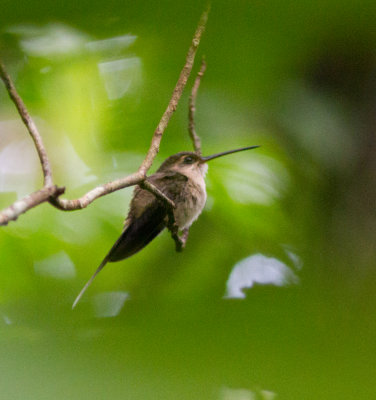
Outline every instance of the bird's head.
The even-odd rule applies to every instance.
[[[216,158],[237,152],[253,149],[260,146],[248,146],[250,147],[245,147],[214,154],[209,156],[202,156],[194,152],[181,152],[173,155],[167,158],[162,164],[159,168],[157,172],[161,172],[172,171],[178,172],[188,176],[192,174],[200,174],[204,177],[208,169],[207,162]]]

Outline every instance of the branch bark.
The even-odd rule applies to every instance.
[[[195,152],[199,155],[202,155],[201,146],[201,142],[200,137],[196,134],[195,123],[194,119],[196,108],[196,99],[201,80],[206,70],[206,63],[204,57],[201,62],[200,69],[196,77],[194,84],[192,88],[191,95],[189,101],[188,124],[188,128],[189,134],[193,144]]]
[[[6,225],[9,221],[16,220],[18,216],[32,208],[44,202],[48,201],[51,196],[58,195],[64,193],[65,188],[59,188],[53,185],[54,186],[46,186],[39,190],[30,194],[19,200],[18,200],[10,206],[3,210],[0,215],[0,225]]]
[[[198,155],[202,155],[201,148],[201,142],[200,138],[197,134],[195,128],[195,123],[194,119],[196,99],[202,76],[204,75],[206,68],[206,63],[203,57],[201,64],[200,69],[196,77],[191,93],[189,101],[188,114],[188,131],[195,151]],[[171,233],[171,235],[175,242],[177,252],[181,252],[185,247],[189,234],[189,228],[184,229],[180,235],[178,227],[174,219],[173,209],[170,206],[168,209],[168,215],[169,219],[168,224],[168,228]]]
[[[14,85],[4,66],[0,60],[0,77],[3,81],[6,88],[11,99],[14,103],[33,141],[37,151],[41,164],[43,172],[44,178],[44,187],[53,186],[52,172],[45,147],[41,136],[36,126],[26,108],[26,107],[21,98],[18,94]]]
[[[181,252],[185,245],[186,237],[184,241],[184,235],[180,236],[179,231],[178,225],[176,223],[174,213],[175,206],[174,202],[170,199],[161,191],[147,180],[144,180],[140,185],[140,187],[151,192],[163,202],[167,212],[168,219],[167,228],[170,232],[172,237],[175,242],[176,247],[176,251]]]
[[[120,189],[142,183],[145,185],[146,175],[152,164],[158,152],[163,134],[173,113],[176,109],[181,96],[191,72],[196,54],[207,20],[210,6],[202,14],[187,54],[185,64],[181,72],[167,107],[153,135],[150,146],[145,158],[136,172],[123,178],[110,182],[104,184],[94,188],[78,199],[69,200],[60,198],[60,194],[64,193],[64,188],[60,188],[54,185],[52,175],[52,171],[44,144],[36,126],[26,108],[3,64],[0,61],[0,77],[3,81],[7,90],[34,142],[42,167],[44,179],[44,184],[43,188],[14,203],[0,213],[0,225],[6,225],[9,221],[16,220],[18,216],[30,209],[46,201],[57,208],[64,211],[78,210],[86,207],[96,199]],[[157,189],[154,194],[166,202],[166,197]],[[146,188],[152,191],[148,185],[146,182]]]
[[[151,166],[154,159],[158,152],[163,133],[172,115],[176,109],[177,105],[187,81],[192,69],[195,57],[200,41],[201,37],[206,25],[210,8],[209,6],[202,14],[191,44],[186,57],[186,62],[181,72],[178,80],[173,92],[171,100],[158,125],[154,133],[149,150],[145,158],[138,171],[145,176]]]

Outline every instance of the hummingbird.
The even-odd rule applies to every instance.
[[[167,158],[155,173],[145,179],[156,187],[176,205],[173,211],[175,222],[180,232],[187,231],[191,225],[200,215],[205,205],[207,196],[206,192],[205,177],[208,167],[208,161],[233,153],[257,148],[260,146],[250,146],[218,153],[205,157],[193,152],[180,152]],[[149,191],[137,185],[134,190],[129,210],[122,233],[102,261],[97,269],[78,295],[71,308],[74,308],[94,279],[108,262],[115,262],[128,258],[141,250],[168,226],[169,221],[167,208],[162,201]]]

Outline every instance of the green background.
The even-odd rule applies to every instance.
[[[226,400],[271,399],[376,399],[375,358],[376,336],[375,302],[376,98],[376,3],[372,1],[239,1],[213,1],[210,17],[196,60],[195,74],[202,54],[209,64],[198,95],[196,121],[205,154],[258,143],[262,148],[212,161],[207,178],[208,204],[192,230],[184,253],[175,254],[173,242],[166,231],[132,259],[105,267],[74,312],[70,309],[74,298],[119,235],[133,189],[129,188],[101,198],[82,211],[63,213],[44,203],[0,230],[0,398],[7,399],[214,399]],[[204,4],[200,2],[96,1],[2,1],[0,19],[0,55],[41,132],[51,160],[55,182],[66,187],[66,198],[78,198],[94,186],[136,171],[146,152],[153,132],[169,100]],[[31,141],[4,89],[0,87],[0,208],[42,186],[41,171]],[[296,278],[286,285],[253,285],[241,300],[224,298],[228,276],[238,262],[258,253],[285,263]],[[169,155],[192,147],[187,134],[187,105],[192,78],[167,129],[152,172]],[[113,305],[119,304],[112,317],[103,317]]]

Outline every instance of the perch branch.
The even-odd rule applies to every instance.
[[[31,208],[49,200],[50,197],[54,195],[59,195],[64,192],[64,188],[59,188],[53,185],[54,186],[46,186],[39,190],[30,194],[19,200],[18,200],[10,206],[3,210],[0,214],[0,225],[6,225],[9,221],[16,220],[18,216],[27,211]]]
[[[199,155],[202,155],[201,148],[201,142],[200,137],[196,134],[195,123],[194,119],[196,108],[196,99],[201,80],[205,72],[206,68],[206,63],[204,57],[201,62],[200,69],[196,77],[191,93],[189,101],[188,124],[188,128],[189,134],[193,144],[195,152]]]
[[[144,177],[137,172],[122,178],[100,185],[92,189],[80,198],[71,200],[66,199],[62,199],[59,197],[51,197],[49,200],[50,204],[63,211],[72,211],[85,208],[95,200],[103,196],[111,193],[120,189],[135,185],[143,181]]]
[[[155,186],[147,180],[144,180],[140,185],[140,187],[151,192],[163,202],[165,206],[167,212],[168,218],[167,228],[170,230],[171,236],[175,242],[176,246],[176,251],[181,252],[185,245],[186,239],[184,233],[179,237],[179,230],[178,226],[175,221],[174,212],[175,206],[174,202],[170,199],[161,191]]]
[[[175,207],[175,203],[170,199],[160,190],[155,186],[147,180],[142,181],[139,186],[144,189],[147,190],[152,193],[162,201],[167,209],[172,209],[172,211]]]
[[[40,190],[27,196],[23,199],[17,201],[0,213],[0,225],[5,225],[12,220],[16,220],[19,215],[29,209],[47,201],[58,209],[66,211],[81,209],[86,207],[96,199],[120,189],[142,183],[146,178],[146,174],[150,168],[159,150],[160,143],[164,132],[172,115],[176,109],[178,103],[191,72],[199,43],[207,21],[209,11],[209,7],[203,12],[186,57],[186,61],[173,92],[167,107],[153,135],[149,149],[137,172],[123,178],[98,186],[91,190],[81,197],[73,200],[63,199],[59,197],[64,191],[64,188],[59,188],[53,184],[51,169],[42,139],[22,100],[16,91],[11,79],[3,66],[0,62],[0,76],[3,81],[8,92],[29,132],[32,137],[39,156],[43,171],[44,177],[44,187]]]
[[[140,183],[146,178],[146,173],[150,168],[159,150],[161,140],[164,132],[172,115],[176,109],[182,93],[192,69],[196,52],[207,21],[209,9],[207,9],[202,15],[195,33],[190,47],[188,51],[185,64],[180,74],[179,78],[175,87],[168,105],[153,135],[151,143],[147,154],[140,166],[137,172],[128,177],[123,178],[98,187],[92,190],[81,198],[74,200],[68,200],[57,197],[51,201],[54,206],[63,210],[74,210],[78,208],[84,208],[97,198],[117,190]]]

